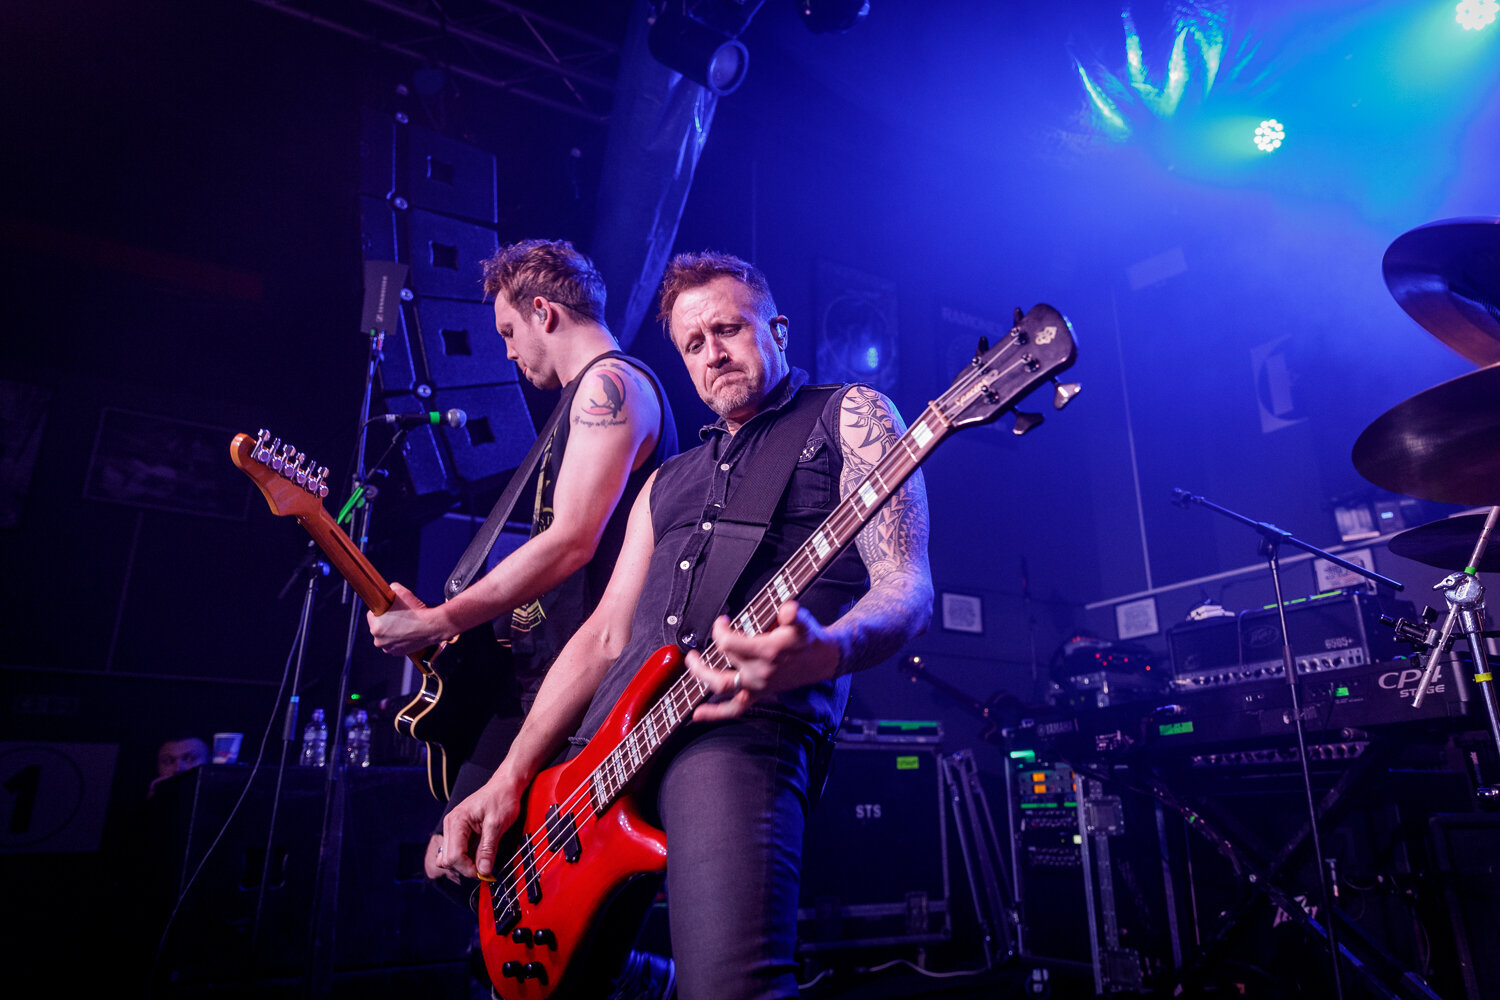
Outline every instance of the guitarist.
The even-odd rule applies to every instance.
[[[851,674],[888,658],[928,625],[933,592],[927,556],[928,514],[922,478],[915,474],[872,518],[852,545],[798,601],[784,602],[775,627],[754,638],[736,633],[714,607],[704,628],[735,669],[713,671],[695,651],[687,656],[688,669],[714,693],[660,754],[651,797],[668,842],[667,900],[679,995],[684,1000],[796,996],[794,950],[803,829],[810,802],[820,789],[827,748],[844,712]],[[708,589],[715,561],[714,524],[797,407],[807,376],[786,360],[787,326],[759,269],[729,254],[703,253],[674,257],[665,276],[659,312],[701,398],[720,418],[703,431],[704,443],[662,465],[635,503],[614,574],[599,605],[559,656],[506,759],[484,787],[454,808],[445,820],[445,868],[467,875],[492,872],[500,834],[517,819],[519,799],[534,775],[571,742],[578,746],[596,731],[641,663],[665,642],[702,646],[687,619],[695,589]],[[795,467],[762,539],[721,606],[735,611],[769,579],[904,431],[891,401],[867,386],[851,385],[824,394],[812,432],[800,441]]]
[[[642,485],[664,458],[676,453],[676,429],[658,379],[641,361],[616,354],[619,345],[604,323],[606,287],[592,261],[564,240],[530,240],[507,246],[482,264],[485,295],[493,298],[496,329],[522,374],[538,389],[557,389],[578,383],[567,417],[559,422],[541,464],[531,512],[532,537],[465,590],[444,603],[428,608],[400,583],[391,583],[398,600],[384,615],[366,615],[377,648],[405,656],[493,620],[498,640],[510,640],[512,677],[500,679],[500,697],[471,757],[460,767],[448,808],[480,786],[500,763],[551,662],[602,595],[622,542],[629,510]],[[429,879],[452,875],[436,866],[443,839],[435,832],[427,849],[425,867]]]

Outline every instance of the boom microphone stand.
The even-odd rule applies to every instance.
[[[1199,504],[1255,530],[1261,538],[1258,552],[1267,559],[1273,584],[1282,638],[1282,656],[1284,673],[1289,689],[1295,733],[1309,819],[1309,829],[1318,874],[1324,929],[1327,938],[1335,997],[1340,1000],[1344,997],[1339,956],[1340,950],[1333,910],[1331,886],[1320,837],[1295,668],[1286,621],[1285,604],[1279,568],[1279,549],[1282,544],[1288,544],[1398,591],[1404,589],[1403,585],[1316,547],[1267,522],[1253,520],[1181,489],[1173,489],[1173,502],[1185,508],[1192,504]]]

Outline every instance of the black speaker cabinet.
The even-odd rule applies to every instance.
[[[324,769],[288,767],[275,810],[275,831],[267,864],[267,833],[271,818],[275,774],[263,771],[236,810],[250,770],[247,766],[206,766],[181,777],[159,804],[165,851],[157,867],[185,897],[167,940],[165,960],[176,983],[237,983],[305,975],[308,967],[324,799]],[[425,883],[422,856],[440,808],[427,791],[423,768],[374,767],[347,772],[347,797],[333,949],[335,970],[388,969],[464,961],[476,919]]]
[[[943,941],[951,936],[947,842],[939,747],[935,744],[869,742],[842,741],[835,750],[833,770],[806,831],[799,913],[799,951],[808,952],[829,949]]]

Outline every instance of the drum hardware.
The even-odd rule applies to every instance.
[[[1483,559],[1493,532],[1500,517],[1500,505],[1490,509],[1465,571],[1450,574],[1432,588],[1442,592],[1449,607],[1449,612],[1440,630],[1431,629],[1437,614],[1425,608],[1421,626],[1401,620],[1393,623],[1397,636],[1428,653],[1427,661],[1412,701],[1413,708],[1420,708],[1443,657],[1453,645],[1455,629],[1462,629],[1475,669],[1473,678],[1479,687],[1492,739],[1500,750],[1500,712],[1484,641],[1484,589],[1475,569]],[[1500,802],[1500,783],[1492,780],[1478,784],[1476,792],[1482,800]]]

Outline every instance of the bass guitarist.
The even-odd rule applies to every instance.
[[[927,626],[932,606],[926,497],[920,474],[913,475],[869,521],[856,540],[798,600],[781,603],[775,626],[753,637],[734,631],[721,613],[759,590],[896,441],[905,428],[891,401],[867,386],[806,388],[807,376],[786,360],[787,326],[759,269],[727,253],[681,254],[668,265],[659,314],[701,398],[720,418],[703,431],[704,443],[662,465],[636,499],[623,547],[603,599],[556,660],[505,760],[480,790],[453,808],[445,821],[444,867],[467,876],[492,873],[500,836],[517,818],[519,800],[533,777],[571,742],[574,752],[594,734],[648,654],[663,644],[706,647],[708,634],[733,669],[713,670],[693,651],[686,663],[699,682],[716,693],[663,748],[648,799],[667,839],[667,908],[679,996],[685,1000],[796,996],[794,949],[804,821],[821,784],[831,738],[844,714],[851,674],[888,658]],[[755,486],[772,453],[786,453],[791,472],[754,551],[711,609],[694,595],[717,593],[724,576],[719,515]],[[795,417],[812,405],[807,424]]]
[[[599,600],[621,546],[628,513],[643,484],[664,459],[676,452],[676,428],[659,381],[644,363],[619,353],[619,345],[604,323],[606,285],[592,261],[564,240],[528,240],[508,246],[483,263],[484,293],[493,299],[496,329],[521,374],[539,389],[575,388],[569,412],[558,424],[541,462],[530,515],[532,530],[529,539],[458,595],[429,608],[399,583],[391,583],[397,602],[382,615],[366,615],[377,648],[404,656],[493,621],[497,640],[509,641],[511,676],[499,679],[492,713],[470,757],[459,767],[447,809],[483,784],[503,758],[553,659]],[[428,847],[424,867],[429,878],[454,877],[437,865],[443,838],[435,832]]]

